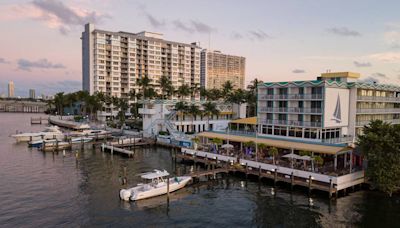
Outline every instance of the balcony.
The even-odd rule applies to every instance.
[[[380,102],[391,102],[400,103],[400,97],[388,97],[372,96],[358,96],[357,99],[357,101],[370,101],[375,102],[373,101]]]
[[[323,94],[278,94],[276,95],[261,95],[257,98],[260,100],[322,100],[323,98]]]
[[[369,121],[357,121],[356,123],[356,127],[361,127],[365,126],[369,124],[371,120],[367,120]],[[400,124],[400,119],[390,119],[386,120],[382,120],[382,121],[392,124]]]
[[[262,124],[279,125],[292,126],[311,127],[321,127],[323,123],[319,122],[302,121],[292,120],[260,120],[259,123]]]
[[[400,108],[357,108],[357,114],[369,114],[386,113],[400,113]]]
[[[293,107],[285,108],[287,107],[280,108],[264,107],[260,107],[260,112],[269,113],[296,113],[315,114],[320,114],[322,113],[322,109],[320,108],[305,108]]]

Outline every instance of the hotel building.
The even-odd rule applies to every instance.
[[[362,134],[362,128],[372,120],[378,119],[395,124],[400,124],[400,87],[373,83],[356,81],[361,76],[357,73],[347,72],[333,72],[331,73],[323,73],[317,80],[303,81],[262,83],[258,88],[258,135],[263,136],[290,139],[290,138],[305,141],[327,143],[345,143],[354,142],[358,135]]]
[[[236,56],[224,54],[219,51],[212,51],[205,49],[201,52],[201,87],[208,89],[221,89],[226,81],[230,81],[233,85],[234,89],[244,89],[245,85],[245,58],[240,56]]]
[[[97,91],[103,92],[111,96],[124,97],[128,97],[129,92],[133,90],[139,92],[140,88],[138,84],[141,78],[148,76],[150,83],[154,87],[157,92],[161,92],[160,83],[160,78],[164,75],[170,78],[172,85],[176,88],[184,84],[188,85],[192,87],[200,85],[200,56],[201,48],[194,43],[188,44],[164,40],[162,34],[149,32],[132,33],[126,32],[114,32],[95,29],[93,24],[85,24],[85,30],[82,34],[82,60],[83,82],[83,89],[90,92],[92,94]],[[199,95],[196,95],[195,99],[199,99]]]

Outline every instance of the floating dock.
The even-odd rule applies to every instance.
[[[129,157],[133,157],[134,155],[134,151],[132,151],[125,149],[112,145],[104,144],[104,142],[101,146],[102,151],[108,151],[112,154],[115,153],[119,153],[125,155],[127,155]]]

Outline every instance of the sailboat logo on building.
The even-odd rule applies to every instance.
[[[338,94],[336,106],[334,111],[332,120],[334,120],[338,123],[342,122],[341,121],[341,107],[340,98],[339,94]]]

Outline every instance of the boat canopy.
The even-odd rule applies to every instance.
[[[169,174],[166,170],[162,171],[158,170],[154,170],[154,172],[150,172],[142,174],[141,177],[141,178],[146,179],[152,179],[168,176]]]

